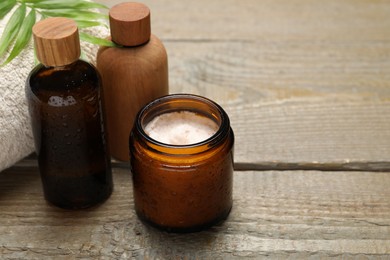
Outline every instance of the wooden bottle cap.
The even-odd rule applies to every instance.
[[[59,17],[52,17],[41,21],[35,24],[32,29],[33,33],[37,59],[43,64],[47,66],[62,66],[70,64],[79,59],[80,55],[80,44],[77,24],[71,19]]]
[[[113,41],[118,44],[125,46],[135,46],[143,44],[149,41],[151,32],[150,17],[150,11],[148,7],[140,3],[128,2],[116,5],[111,8],[109,12],[109,16],[112,42]]]

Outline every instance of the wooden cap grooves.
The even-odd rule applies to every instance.
[[[47,66],[62,66],[70,64],[79,59],[80,55],[80,44],[77,24],[71,19],[59,17],[53,17],[41,21],[35,24],[32,29],[33,33],[36,52],[38,60],[43,64]]]
[[[135,46],[143,44],[149,41],[151,32],[150,17],[150,11],[148,7],[143,4],[139,3],[127,2],[129,3],[123,3],[113,6],[110,10],[109,15],[111,35],[112,40],[116,43],[125,46]]]

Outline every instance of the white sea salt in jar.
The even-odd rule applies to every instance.
[[[178,111],[176,112],[165,113],[155,117],[154,119],[145,126],[145,133],[151,138],[162,143],[173,145],[188,145],[201,142],[211,137],[218,129],[218,125],[212,120],[206,117],[197,115],[196,113],[188,111]]]

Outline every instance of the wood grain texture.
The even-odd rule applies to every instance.
[[[219,259],[247,257],[258,258],[267,256],[280,258],[295,257],[342,257],[346,258],[375,256],[384,257],[390,253],[390,191],[387,186],[390,181],[390,173],[353,172],[289,171],[235,172],[233,210],[226,221],[203,232],[188,234],[171,234],[158,231],[140,222],[134,213],[131,178],[129,169],[114,169],[115,190],[111,198],[101,206],[83,211],[65,211],[47,205],[43,200],[37,168],[15,167],[0,173],[0,222],[0,252],[3,259],[15,258],[44,259],[94,258],[99,259],[132,257],[140,259],[160,257],[160,259],[186,258]]]
[[[168,94],[168,62],[166,50],[160,40],[156,37],[152,35],[148,43],[136,48],[123,48],[101,47],[98,52],[96,60],[96,66],[101,75],[103,86],[103,97],[106,119],[109,146],[112,157],[122,161],[129,161],[129,135],[134,123],[136,115],[141,108],[155,99]]]
[[[111,39],[116,43],[125,46],[138,46],[146,43],[149,41],[151,33],[150,16],[150,11],[148,7],[140,3],[132,2],[124,2],[119,4],[112,7],[109,11],[110,31]]]
[[[283,40],[304,42],[308,40],[323,41],[367,41],[389,41],[390,35],[386,32],[390,26],[388,17],[390,13],[390,7],[387,1],[381,0],[346,0],[342,1],[334,0],[325,1],[311,0],[293,0],[289,1],[281,0],[250,0],[238,1],[234,0],[216,1],[201,0],[193,2],[165,0],[158,1],[148,0],[141,0],[151,9],[152,32],[165,39],[190,40],[232,40],[236,41],[249,40]],[[122,1],[120,0],[96,0],[111,6]]]
[[[174,42],[166,43],[170,60],[170,92],[189,92],[206,96],[220,103],[229,114],[236,137],[236,162],[252,169],[279,169],[290,167],[304,169],[346,169],[351,168],[367,170],[389,169],[390,142],[390,122],[389,118],[390,102],[390,64],[388,59],[382,59],[390,54],[390,45],[378,44],[374,49],[370,43],[358,45],[324,43],[320,46],[313,42],[300,45],[289,43],[279,46],[261,43],[200,43],[194,44]],[[361,167],[363,163],[368,167]]]
[[[33,26],[32,30],[34,38],[34,45],[37,57],[40,62],[46,66],[50,66],[54,67],[67,65],[72,63],[79,59],[81,54],[78,28],[76,22],[72,19],[61,17],[51,17],[38,22]]]
[[[291,103],[277,105],[230,107],[226,109],[234,109],[235,113],[230,113],[236,134],[236,163],[240,163],[256,165],[262,169],[268,165],[269,169],[287,169],[282,165],[291,165],[291,169],[308,169],[312,168],[326,170],[351,169],[390,170],[389,158],[390,152],[390,103],[334,103],[322,104],[306,102],[297,104]]]

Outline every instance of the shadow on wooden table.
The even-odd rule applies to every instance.
[[[217,254],[217,250],[223,250],[226,238],[222,235],[229,233],[229,219],[206,230],[194,233],[180,234],[163,232],[140,221],[136,215],[134,209],[131,176],[128,170],[113,169],[114,184],[114,192],[108,200],[97,206],[82,210],[64,210],[51,205],[44,200],[38,167],[14,167],[0,173],[0,219],[5,233],[3,235],[7,237],[2,246],[13,248],[17,245],[27,250],[15,251],[7,251],[8,256],[13,256],[22,258],[33,255],[37,257],[58,255],[99,258],[111,257],[115,256],[120,258],[137,257],[149,259],[158,258],[175,258],[179,257],[196,258],[206,258],[214,254],[221,257],[221,253]]]
[[[228,226],[221,223],[203,231],[191,233],[168,233],[147,225],[137,219],[134,223],[126,223],[134,227],[135,233],[140,239],[140,241],[134,241],[133,247],[125,253],[121,256],[141,257],[145,259],[153,259],[157,258],[166,259],[203,259],[209,257],[215,252],[215,256],[221,255],[219,251],[218,255],[216,250],[223,249],[223,243],[221,233],[225,233]],[[127,244],[134,239],[128,239],[125,241]],[[138,248],[134,248],[135,245],[144,245]]]
[[[24,167],[13,167],[0,172],[0,203],[12,202],[12,203],[17,205],[19,200],[25,200],[27,196],[22,196],[26,190],[29,190],[29,193],[42,193],[42,187],[38,168]],[[29,175],[24,173],[29,172]]]

